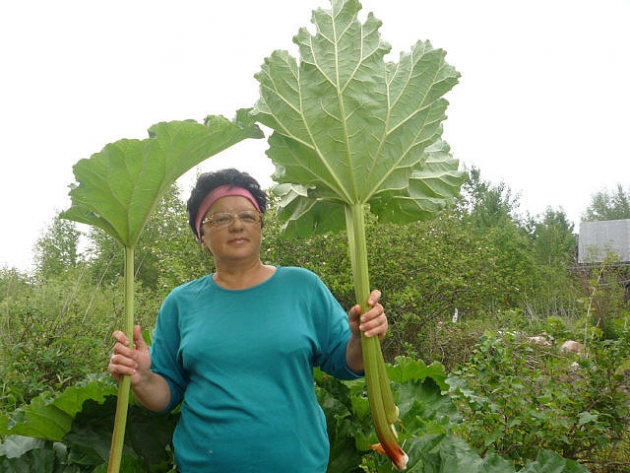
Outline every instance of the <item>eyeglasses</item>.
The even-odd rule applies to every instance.
[[[233,224],[236,219],[245,224],[250,225],[260,224],[262,221],[262,215],[259,211],[253,210],[239,212],[238,214],[226,213],[216,213],[203,219],[202,221],[202,225],[208,224],[212,227],[219,228],[227,227]]]

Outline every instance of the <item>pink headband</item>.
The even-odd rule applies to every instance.
[[[196,218],[195,227],[198,238],[201,239],[201,223],[210,207],[219,199],[228,196],[239,196],[247,198],[252,203],[256,209],[260,212],[260,208],[256,200],[248,190],[242,187],[227,185],[223,185],[214,189],[205,197],[200,206]]]

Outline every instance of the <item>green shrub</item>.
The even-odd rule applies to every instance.
[[[451,394],[465,418],[456,430],[484,455],[492,452],[514,460],[518,465],[534,458],[540,448],[555,451],[565,458],[590,459],[615,445],[627,427],[628,399],[623,389],[623,377],[616,373],[616,368],[621,364],[627,345],[619,341],[591,341],[587,357],[561,353],[557,347],[534,344],[521,337],[504,334],[503,336],[487,335],[483,337],[468,363],[452,374],[449,381],[452,387]]]

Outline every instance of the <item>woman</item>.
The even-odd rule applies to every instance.
[[[260,252],[266,197],[256,180],[233,168],[200,176],[188,202],[189,222],[202,247],[214,257],[216,272],[176,288],[167,296],[159,313],[150,351],[143,341],[139,327],[134,328],[133,345],[121,331],[114,332],[115,344],[108,368],[116,379],[130,374],[132,389],[139,402],[152,411],[167,412],[181,404],[181,416],[173,437],[178,470],[183,473],[212,472],[325,472],[330,454],[324,414],[317,401],[314,389],[313,367],[317,366],[339,379],[354,379],[364,374],[360,335],[383,337],[389,324],[379,301],[380,291],[372,291],[368,303],[371,309],[360,317],[360,305],[355,305],[347,315],[316,274],[302,268],[269,266],[260,261]]]

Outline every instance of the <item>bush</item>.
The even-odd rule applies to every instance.
[[[502,336],[487,335],[481,340],[469,362],[451,375],[448,383],[452,385],[451,394],[465,418],[457,431],[484,455],[492,452],[511,459],[522,465],[525,461],[534,459],[540,448],[554,451],[566,458],[589,460],[595,458],[607,449],[613,448],[627,427],[628,407],[623,376],[617,374],[617,368],[622,362],[627,346],[623,341],[591,341],[587,357],[561,353],[556,346],[540,346],[520,337],[506,334]]]
[[[1,302],[0,329],[0,412],[14,409],[42,393],[59,391],[83,378],[88,373],[103,371],[112,344],[110,337],[116,323],[118,292],[116,287],[94,287],[90,281],[81,277],[82,273],[73,271],[42,283],[30,281]]]

